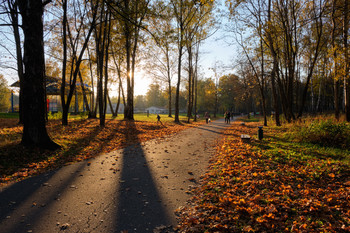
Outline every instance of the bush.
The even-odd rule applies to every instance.
[[[51,120],[58,120],[62,119],[62,112],[52,113],[51,110],[48,114],[48,119]]]
[[[306,142],[326,146],[346,149],[350,148],[350,125],[344,122],[338,123],[340,122],[333,122],[331,119],[325,120],[315,121],[307,125],[301,126],[293,129],[294,133],[290,136],[298,141],[302,142]]]

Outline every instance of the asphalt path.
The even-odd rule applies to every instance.
[[[66,166],[58,170],[34,177],[0,189],[0,233],[23,233],[27,232],[40,233],[67,232],[141,232],[174,232],[173,228],[177,226],[177,219],[174,211],[184,205],[190,196],[188,191],[198,184],[200,178],[206,171],[210,158],[215,151],[215,147],[222,136],[223,130],[228,126],[222,119],[194,128],[187,129],[176,134],[160,139],[155,139],[142,143],[138,143],[123,149],[99,156],[93,159]]]

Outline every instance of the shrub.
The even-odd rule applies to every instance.
[[[300,142],[306,142],[326,146],[346,149],[350,148],[350,125],[344,122],[334,122],[329,119],[327,120],[323,120],[311,122],[310,124],[304,125],[298,127],[294,127],[293,133],[288,135],[291,137]]]
[[[52,113],[51,110],[48,114],[48,119],[51,120],[57,120],[62,119],[62,112]]]

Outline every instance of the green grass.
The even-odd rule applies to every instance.
[[[316,120],[312,122],[306,124],[300,125],[296,125],[290,129],[290,132],[286,135],[291,139],[295,141],[302,142],[306,142],[323,146],[332,147],[337,148],[350,149],[350,124],[343,122],[337,122],[330,119],[325,120]]]
[[[18,119],[19,117],[19,113],[0,113],[0,118],[7,119],[9,118],[14,119]]]
[[[338,123],[329,121],[325,122],[326,121],[314,122],[312,125],[307,122],[303,124],[288,124],[281,127],[272,126],[264,127],[264,141],[256,141],[255,145],[261,150],[263,154],[276,158],[281,161],[292,162],[303,164],[307,163],[307,161],[316,159],[322,161],[340,163],[346,165],[350,165],[349,123]]]
[[[250,116],[250,117],[249,119],[246,115],[245,117],[239,117],[238,119],[239,121],[248,122],[259,122],[260,120],[260,118],[258,117]]]
[[[139,121],[145,121],[156,122],[157,120],[157,114],[149,114],[147,117],[147,113],[137,113],[135,114],[134,115],[134,120]],[[16,113],[0,113],[0,118],[6,119],[11,118],[18,119],[20,114]],[[88,117],[86,113],[81,113],[76,115],[70,114],[69,115],[69,119],[77,119],[75,120],[83,119],[87,119],[87,116]],[[60,112],[56,113],[50,113],[48,114],[49,120],[58,120],[62,118],[62,114],[63,113]],[[175,118],[174,117],[169,117],[168,114],[159,114],[162,122],[173,122]],[[124,114],[118,114],[118,116],[113,118],[112,114],[106,114],[106,119],[114,119],[123,120],[124,118]],[[179,117],[181,122],[186,122],[187,118],[186,114],[180,114]],[[202,116],[199,120],[200,121],[205,119]]]

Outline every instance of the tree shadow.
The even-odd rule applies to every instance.
[[[3,167],[8,169],[0,169],[0,176],[7,176],[17,172],[22,172],[26,170],[30,170],[30,164],[39,163],[44,161],[53,156],[57,154],[57,151],[51,151],[42,149],[32,148],[27,148],[20,144],[13,144],[0,148],[0,168]],[[65,164],[74,160],[73,156],[81,152],[88,144],[91,141],[104,129],[100,127],[96,127],[82,138],[76,141],[76,143],[69,145],[69,148],[64,151],[51,166],[51,168],[57,168]]]
[[[67,137],[71,133],[82,131],[85,132],[84,136],[62,149],[62,151],[51,151],[33,148],[27,148],[20,144],[10,144],[0,148],[0,176],[5,177],[20,172],[27,172],[36,169],[29,167],[33,164],[47,161],[49,158],[56,157],[55,161],[50,163],[50,169],[58,168],[64,165],[64,164],[72,162],[76,160],[76,156],[82,153],[89,146],[90,142],[95,140],[98,135],[106,129],[100,126],[90,126],[91,120],[84,120],[82,121],[70,122],[71,127],[76,130],[72,132],[67,132]],[[99,154],[109,145],[111,137],[112,139],[115,133],[129,134],[122,126],[122,122],[118,122],[114,127],[105,137],[105,139],[99,142],[98,147],[94,148],[94,154],[90,156],[86,155],[85,159],[97,156]],[[63,125],[51,125],[51,132],[62,130]],[[48,169],[44,169],[43,171],[34,173],[31,175],[36,175],[44,171],[48,171]],[[105,121],[107,124],[114,120]],[[83,131],[87,128],[91,128],[88,131]]]
[[[116,218],[116,225],[115,232],[153,232],[157,227],[171,225],[172,223],[168,212],[163,204],[149,166],[145,157],[145,154],[141,145],[140,142],[136,143],[123,149],[122,158],[121,177],[118,198],[117,197],[118,203]],[[125,135],[126,139],[133,141],[138,140],[138,130],[133,121],[128,121],[127,125],[133,133]]]
[[[4,228],[5,232],[28,232],[28,228],[35,225],[41,221],[41,219],[46,212],[46,208],[48,208],[56,202],[61,193],[66,191],[77,177],[79,176],[79,172],[86,167],[87,162],[82,162],[68,168],[70,172],[67,172],[64,177],[60,176],[61,183],[54,182],[59,185],[51,186],[51,181],[58,171],[59,170],[53,171],[21,181],[5,188],[5,190],[0,191],[0,223]],[[50,189],[45,196],[41,195],[41,200],[35,200],[39,203],[31,203],[33,196],[41,193],[45,189]],[[18,209],[20,209],[22,215],[22,219],[17,215],[12,220],[11,215]],[[20,224],[19,220],[22,220]],[[8,224],[5,224],[6,220]]]

